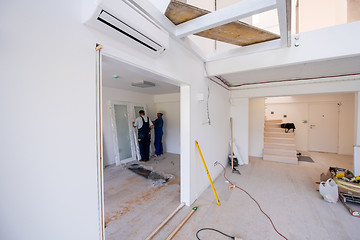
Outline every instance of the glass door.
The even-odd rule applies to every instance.
[[[137,138],[137,130],[133,127],[133,123],[139,115],[139,111],[142,110],[146,111],[145,105],[123,102],[116,102],[111,101],[110,106],[112,127],[114,152],[115,161],[116,165],[129,162],[137,159],[141,159]],[[150,152],[152,152],[151,149],[150,147]]]
[[[145,112],[145,110],[144,106],[134,106],[134,108],[136,119],[139,115],[139,112],[140,110],[144,110]]]
[[[123,161],[132,160],[133,158],[130,136],[130,126],[128,106],[119,104],[114,104],[115,122],[116,131],[117,137],[117,142],[119,161]]]
[[[135,142],[134,140],[135,149],[135,153],[137,157],[138,160],[141,159],[140,152],[137,140],[138,136],[137,138],[137,131],[134,131],[134,136]],[[134,121],[138,116],[139,118],[139,112],[140,110],[144,110],[146,114],[145,108],[144,106],[136,105],[133,106],[135,118]]]

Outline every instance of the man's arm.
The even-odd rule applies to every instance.
[[[133,121],[132,123],[134,128],[136,128],[138,125],[137,118],[134,123]]]
[[[153,122],[150,120],[150,119],[149,117],[149,122],[150,130],[152,130],[154,126]]]

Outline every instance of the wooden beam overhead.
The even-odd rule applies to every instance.
[[[180,38],[212,28],[226,24],[244,18],[263,12],[277,8],[277,4],[276,0],[244,0],[240,2],[205,15],[204,15],[181,24],[176,27],[175,36]]]
[[[240,46],[245,46],[268,41],[280,38],[280,36],[276,34],[270,32],[253,26],[243,22],[237,20],[232,22],[219,26],[199,32],[194,34],[195,35],[223,42]],[[172,0],[169,5],[165,13],[165,14],[174,24],[178,26],[188,21],[199,18],[206,15],[211,13],[209,11],[202,9],[180,2],[181,1]]]

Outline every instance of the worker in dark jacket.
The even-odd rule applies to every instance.
[[[140,161],[148,161],[149,159],[150,144],[151,134],[151,129],[153,128],[153,124],[150,119],[149,117],[145,116],[145,112],[142,110],[140,110],[139,113],[140,116],[133,122],[133,126],[134,128],[138,127],[138,140],[141,159]]]
[[[157,113],[157,119],[154,121],[153,121],[155,132],[155,139],[154,143],[155,147],[155,156],[159,156],[159,155],[163,154],[162,135],[163,137],[163,118],[162,120],[163,113]]]

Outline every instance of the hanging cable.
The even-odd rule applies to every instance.
[[[210,115],[209,108],[209,103],[210,91],[210,87],[208,84],[208,88],[207,101],[206,106],[207,110],[207,114],[208,124],[211,125]]]
[[[259,203],[245,190],[241,188],[236,185],[233,184],[226,176],[226,170],[224,166],[221,163],[217,162],[214,164],[220,164],[224,171],[224,177],[230,184],[236,188],[240,189],[242,191],[248,195],[257,205],[260,210],[269,220],[272,225],[273,228],[278,235],[287,240],[289,239],[287,238],[277,230],[272,220],[262,209]]]

